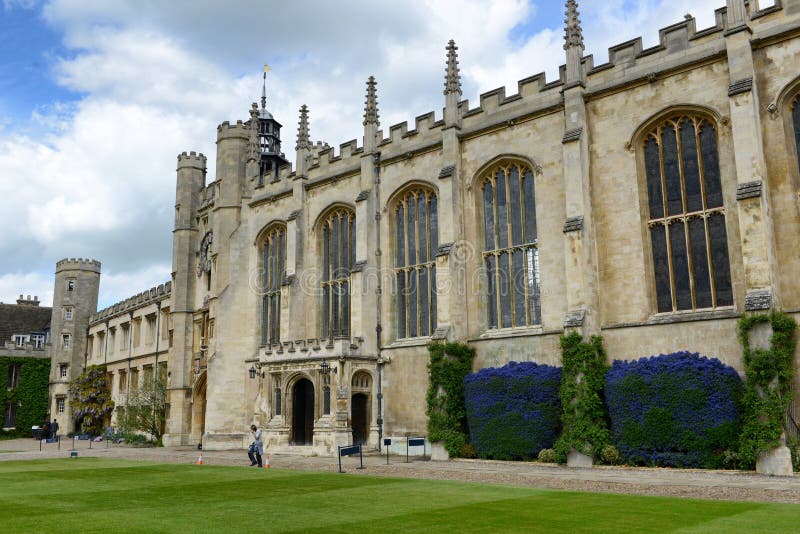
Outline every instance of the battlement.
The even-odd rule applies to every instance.
[[[242,139],[249,140],[250,138],[251,130],[249,121],[245,122],[241,120],[237,120],[235,124],[231,124],[229,121],[225,121],[217,127],[217,140],[219,141],[225,139]]]
[[[66,258],[57,262],[56,267],[56,274],[63,271],[80,270],[94,272],[99,274],[101,271],[101,262],[93,259],[75,258]]]
[[[178,155],[178,168],[197,168],[203,170],[207,169],[206,168],[207,157],[202,153],[196,153],[195,150],[187,153],[185,151]]]
[[[110,306],[91,315],[90,318],[90,326],[104,321],[121,314],[150,304],[168,298],[171,294],[171,281],[169,281],[151,288]]]

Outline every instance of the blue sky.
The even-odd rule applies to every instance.
[[[11,302],[21,293],[38,295],[46,304],[52,297],[52,275],[56,261],[64,257],[94,257],[103,263],[100,303],[105,306],[169,279],[171,268],[171,233],[176,155],[185,150],[204,151],[209,157],[209,178],[213,180],[215,128],[221,121],[247,119],[249,106],[260,94],[261,64],[270,62],[269,108],[284,125],[284,149],[291,161],[298,107],[309,105],[312,138],[336,145],[361,136],[364,83],[369,75],[377,76],[382,127],[386,133],[390,126],[433,110],[441,116],[445,45],[451,37],[458,43],[465,97],[475,106],[480,93],[505,85],[509,95],[516,92],[516,81],[544,70],[553,80],[563,59],[563,2],[551,0],[407,0],[399,3],[368,0],[317,1],[193,0],[0,0],[0,210],[4,215],[4,231],[0,233],[0,302]],[[597,64],[606,60],[608,47],[642,34],[646,47],[657,42],[659,28],[681,20],[687,11],[698,17],[698,28],[710,25],[723,0],[585,0],[580,2],[587,49]]]
[[[67,102],[76,100],[80,97],[64,89],[53,79],[52,70],[57,58],[68,56],[69,52],[62,44],[61,35],[45,24],[38,9],[7,8],[1,8],[2,32],[0,36],[0,122],[12,126],[17,129],[26,129],[30,127],[30,118],[33,112],[39,108],[51,105],[55,102]]]

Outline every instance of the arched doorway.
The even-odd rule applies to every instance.
[[[311,445],[313,441],[314,409],[314,390],[313,385],[310,380],[303,378],[296,382],[292,390],[292,445]]]
[[[371,377],[367,372],[361,371],[354,375],[351,382],[352,393],[350,411],[353,444],[367,444],[369,436],[370,415]]]
[[[352,396],[352,421],[353,445],[366,444],[367,440],[367,412],[368,398],[366,394],[362,393],[357,393]]]
[[[207,376],[204,370],[195,380],[193,389],[192,406],[191,437],[192,443],[201,443],[205,428]]]

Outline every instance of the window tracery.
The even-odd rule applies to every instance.
[[[436,329],[436,270],[435,259],[438,246],[438,215],[436,194],[429,190],[418,188],[406,192],[397,202],[395,209],[395,278],[397,286],[396,314],[397,318],[398,338],[429,336]]]
[[[482,195],[485,239],[483,257],[487,281],[488,328],[506,328],[541,324],[540,274],[536,216],[534,173],[530,166],[515,161],[499,163],[487,171],[482,179]]]
[[[792,106],[792,120],[795,142],[795,146],[797,153],[797,159],[799,167],[800,165],[800,93],[795,97]]]
[[[329,213],[322,223],[322,280],[321,284],[322,294],[322,337],[329,339],[350,337],[350,276],[355,263],[355,215],[350,209],[338,208]]]
[[[262,317],[262,345],[271,345],[280,341],[280,310],[281,290],[285,272],[286,242],[286,231],[284,227],[276,225],[269,230],[264,237],[263,242]]]
[[[657,309],[659,313],[714,308],[733,305],[733,299],[718,151],[717,133],[713,124],[704,117],[681,115],[664,121],[646,135],[643,144],[648,196],[649,218],[648,222],[653,256]]]

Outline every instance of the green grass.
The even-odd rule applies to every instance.
[[[537,490],[530,488],[337,474],[211,466],[177,465],[82,458],[72,459],[0,462],[0,532],[39,532],[45,523],[60,532],[85,531],[120,532],[356,532],[407,532],[411,529],[441,532],[737,532],[795,532],[800,520],[800,505],[744,503]]]
[[[22,451],[16,450],[0,450],[0,453],[11,453],[20,452]]]

